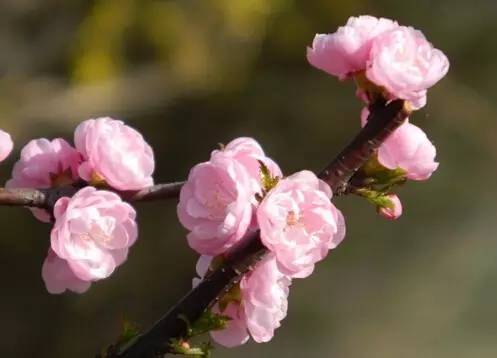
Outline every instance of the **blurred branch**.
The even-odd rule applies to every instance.
[[[110,346],[106,357],[133,358],[151,358],[168,352],[170,339],[184,336],[187,328],[185,321],[179,317],[186,317],[188,321],[193,322],[237,282],[243,274],[251,270],[254,266],[267,252],[260,239],[259,232],[255,232],[247,237],[229,253],[223,265],[215,270],[176,304],[146,332],[123,347]],[[396,100],[387,105],[380,103],[370,107],[371,113],[367,124],[352,141],[323,171],[319,176],[340,193],[345,193],[348,181],[353,175],[369,158],[392,132],[405,121],[410,112],[403,100]]]

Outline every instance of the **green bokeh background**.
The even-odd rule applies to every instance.
[[[215,357],[338,357],[342,358],[437,357],[497,357],[497,164],[497,45],[497,2],[489,0],[460,1],[288,0],[1,0],[0,5],[0,127],[13,134],[17,150],[1,167],[1,178],[6,180],[21,147],[32,137],[72,137],[73,128],[80,121],[94,116],[111,115],[122,119],[142,131],[155,150],[157,161],[156,179],[157,183],[184,179],[192,165],[207,158],[217,144],[241,135],[256,137],[287,174],[305,168],[319,171],[358,130],[361,104],[355,99],[352,83],[341,83],[306,64],[305,49],[317,32],[332,32],[351,15],[370,14],[394,18],[423,30],[427,37],[452,60],[449,75],[429,93],[428,105],[412,118],[437,145],[440,168],[427,183],[410,183],[399,191],[406,212],[396,223],[380,219],[369,204],[355,197],[340,198],[336,203],[347,217],[348,237],[308,279],[293,282],[287,317],[269,344],[250,343],[235,350],[215,349]],[[123,315],[145,329],[190,288],[197,256],[187,246],[182,229],[175,218],[175,201],[138,204],[140,237],[127,262],[109,279],[96,284],[85,294],[48,295],[39,274],[49,244],[49,226],[35,221],[26,209],[0,207],[0,282],[0,357],[90,357],[116,337]]]

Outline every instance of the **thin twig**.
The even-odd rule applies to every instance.
[[[62,197],[67,196],[71,196],[84,186],[79,183],[61,187],[45,189],[25,188],[0,188],[0,205],[13,206],[21,206],[41,208],[50,210],[54,207],[56,201]],[[138,191],[115,191],[125,200],[129,202],[148,201],[159,200],[173,198],[177,198],[184,182],[158,184]]]

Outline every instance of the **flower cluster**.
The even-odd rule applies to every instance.
[[[427,90],[438,82],[448,72],[449,62],[446,56],[432,45],[418,29],[399,25],[396,21],[370,16],[350,17],[345,25],[332,34],[319,34],[315,36],[312,47],[308,48],[307,55],[308,61],[314,66],[342,80],[354,78],[358,86],[357,95],[366,105],[361,114],[362,126],[366,125],[370,113],[368,107],[378,101],[405,100],[413,110],[419,109],[426,105]],[[416,180],[427,180],[439,166],[435,160],[436,149],[422,129],[407,120],[381,145],[375,159],[382,168],[373,172],[369,171],[367,180],[374,181],[380,176],[389,178],[390,182],[383,182],[382,191],[359,191],[361,195],[365,196],[376,205],[380,214],[389,219],[398,218],[402,212],[402,206],[398,197],[389,191],[393,185],[405,179]]]
[[[403,99],[409,101],[416,110],[425,105],[427,89],[433,86],[447,73],[449,66],[448,58],[439,50],[433,47],[421,32],[411,27],[401,26],[395,21],[383,18],[378,19],[372,16],[350,17],[345,25],[332,34],[319,34],[315,36],[312,47],[308,48],[307,55],[308,61],[314,66],[343,80],[353,76],[364,75],[370,82],[384,90],[383,94],[389,99]]]
[[[51,141],[44,138],[32,140],[22,149],[19,161],[14,166],[12,177],[6,184],[6,188],[25,188],[29,187],[43,189],[63,187],[83,187],[71,197],[61,197],[55,204],[53,213],[37,208],[31,208],[35,217],[44,222],[54,222],[51,234],[51,242],[47,257],[43,265],[42,274],[47,290],[51,293],[63,293],[66,289],[81,293],[88,289],[92,282],[109,277],[116,268],[126,260],[129,248],[134,244],[138,235],[135,210],[111,190],[138,190],[153,184],[154,156],[151,148],[137,131],[120,121],[109,118],[100,118],[83,121],[75,131],[75,148],[62,138],[57,138]],[[88,184],[97,186],[103,190],[98,190]]]
[[[256,230],[260,230],[260,239],[270,252],[263,261],[257,264],[253,271],[243,277],[239,285],[239,297],[229,300],[224,306],[217,305],[214,310],[231,318],[224,330],[212,332],[213,339],[226,346],[233,346],[245,343],[250,335],[257,342],[266,342],[272,338],[275,330],[286,315],[288,289],[293,278],[304,278],[311,274],[316,263],[324,259],[330,250],[336,247],[344,238],[345,230],[343,215],[331,202],[332,193],[330,187],[309,171],[301,171],[285,178],[277,164],[265,155],[260,145],[252,138],[238,138],[219,150],[213,151],[209,161],[198,164],[191,169],[188,179],[182,189],[177,211],[180,222],[189,230],[187,237],[189,245],[202,256],[197,267],[199,276],[204,277],[212,256],[228,254],[231,248]]]

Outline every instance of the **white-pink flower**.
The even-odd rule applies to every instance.
[[[394,194],[389,194],[386,196],[389,201],[389,206],[386,206],[378,207],[378,213],[385,218],[390,220],[394,220],[399,218],[402,214],[403,209],[402,206],[401,202],[398,196]]]
[[[191,169],[187,181],[182,188],[180,195],[180,199],[177,209],[178,218],[183,226],[191,232],[187,236],[189,245],[200,254],[211,255],[221,254],[238,242],[245,234],[249,226],[252,215],[252,195],[250,178],[245,167],[233,158],[221,155],[214,155],[210,161],[198,164]]]
[[[42,277],[48,292],[52,294],[60,294],[68,290],[78,293],[83,293],[88,290],[91,285],[90,281],[82,280],[76,276],[69,266],[66,260],[62,259],[54,253],[52,249],[49,249],[47,256],[42,267]]]
[[[6,184],[6,188],[35,188],[42,189],[71,184],[78,179],[77,169],[81,161],[81,155],[70,145],[64,139],[58,138],[51,141],[44,138],[32,140],[21,150],[20,159],[14,166],[11,179]],[[33,208],[31,210],[35,216],[40,220],[46,222],[50,222],[50,215],[45,210]]]
[[[279,271],[275,256],[270,255],[256,266],[254,270],[243,277],[240,283],[244,313],[248,330],[254,341],[259,343],[271,340],[274,334],[276,328],[280,327],[280,323],[286,316],[287,312],[289,288],[291,283],[291,279]]]
[[[436,153],[436,148],[427,137],[422,129],[410,123],[407,119],[406,122],[393,132],[378,149],[378,161],[385,167],[393,170],[399,168],[405,170],[407,179],[416,180],[427,180],[437,168],[439,164],[435,161]]]
[[[54,208],[55,223],[51,233],[51,247],[58,257],[66,261],[69,267],[78,278],[85,281],[95,281],[109,277],[115,269],[126,260],[129,247],[133,245],[137,238],[136,213],[132,206],[122,201],[118,195],[109,191],[97,190],[92,187],[85,187],[76,193],[72,198],[64,197],[57,201]]]
[[[422,32],[411,27],[401,26],[376,36],[372,43],[371,53],[366,72],[367,78],[377,85],[385,88],[390,94],[392,98],[398,98],[410,101],[415,109],[423,107],[426,102],[426,90],[431,87],[444,77],[449,68],[449,61],[442,51],[435,48],[426,39]]]
[[[262,148],[258,142],[252,138],[246,137],[240,137],[233,140],[229,143],[221,150],[212,151],[211,158],[218,156],[224,156],[232,158],[242,165],[247,170],[250,180],[251,189],[254,195],[254,201],[255,199],[255,194],[261,192],[261,170],[259,161],[263,162],[268,168],[273,177],[282,177],[282,172],[278,165],[270,158],[266,156]]]
[[[246,274],[240,282],[240,302],[231,301],[223,312],[218,305],[214,306],[214,312],[222,314],[231,318],[225,329],[217,331],[211,331],[211,335],[216,342],[227,347],[234,347],[244,344],[251,336],[257,343],[266,342],[272,339],[275,330],[280,327],[280,323],[286,316],[287,312],[289,288],[291,279],[279,271],[274,255],[270,254],[257,264],[253,271]],[[203,277],[212,258],[203,256],[199,260],[197,267],[197,273]]]
[[[320,180],[311,171],[301,171],[282,180],[270,191],[261,203],[257,210],[257,217],[260,228],[262,242],[275,255],[280,271],[291,277],[306,277],[312,273],[315,264],[327,255],[329,250],[334,248],[343,240],[345,233],[344,219],[341,213],[330,201],[332,195],[331,188],[324,182]]]
[[[377,36],[398,26],[397,22],[387,19],[364,15],[366,16],[350,17],[345,26],[339,28],[335,33],[329,34],[317,34],[313,41],[312,47],[307,49],[307,58],[310,64],[330,74],[338,77],[343,80],[352,74],[366,69],[366,64],[369,59],[372,41]]]
[[[11,137],[10,134],[2,130],[0,130],[0,162],[5,160],[9,155],[11,152],[13,148],[13,142]]]
[[[84,161],[79,169],[79,173],[82,178],[88,181],[96,178],[105,180],[107,184],[116,189],[123,190],[138,190],[154,184],[152,176],[155,165],[153,151],[139,132],[120,121],[106,117],[104,118],[90,119],[83,122],[75,129],[75,147],[83,154]]]

